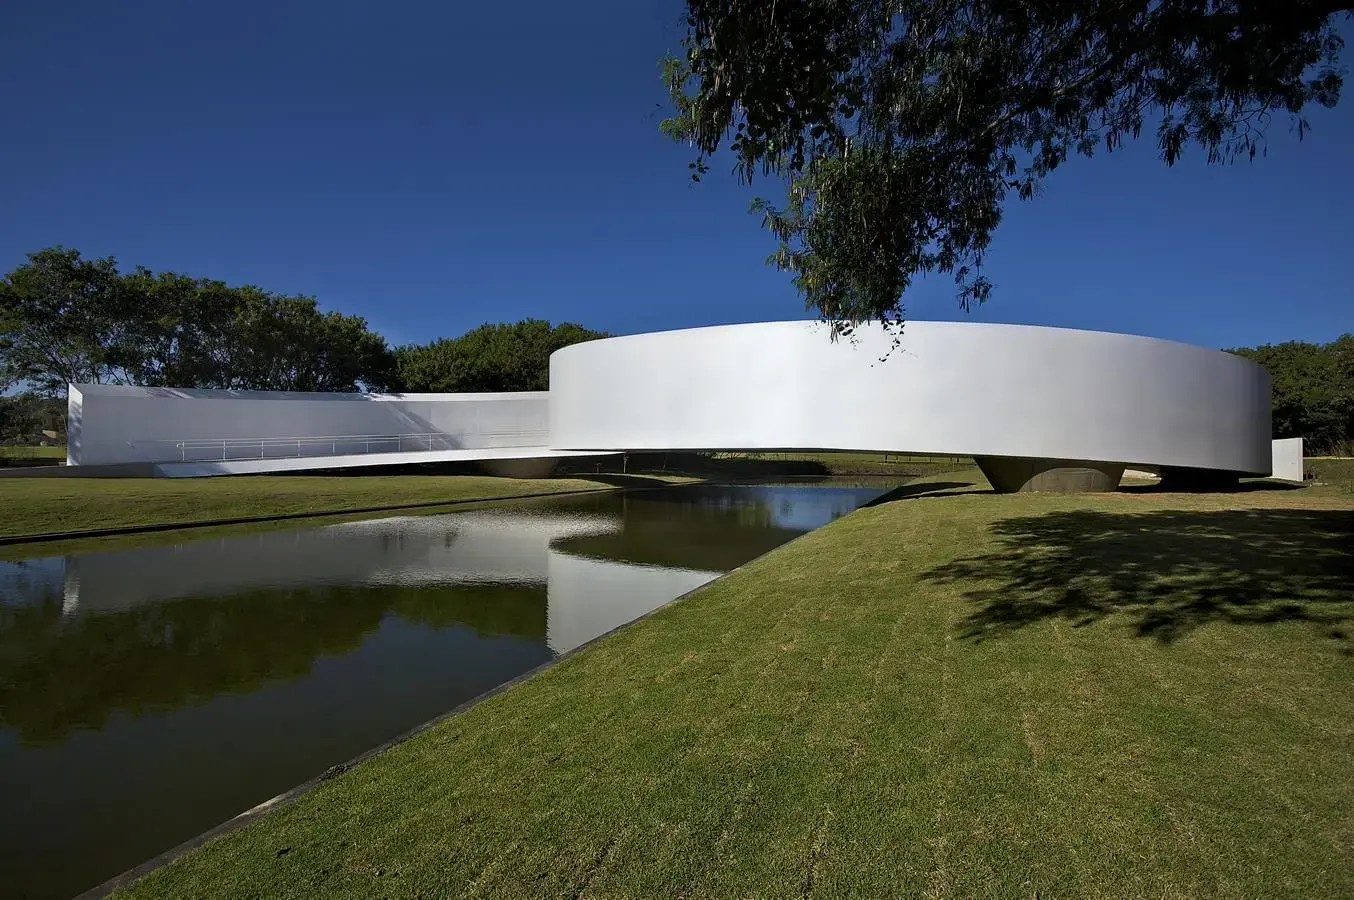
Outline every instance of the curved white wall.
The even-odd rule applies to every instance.
[[[1090,461],[1265,475],[1271,471],[1269,377],[1262,368],[1233,354],[1139,336],[1029,326],[910,322],[897,345],[880,326],[860,328],[854,341],[831,341],[826,326],[811,322],[780,322],[662,332],[593,341],[562,349],[551,356],[551,391],[501,394],[344,395],[71,385],[69,461],[78,465],[220,458],[242,440],[258,465],[290,468],[321,467],[324,455],[362,463],[416,461],[417,440],[391,454],[357,436],[435,433],[449,457],[560,456],[571,452],[688,449],[842,449]],[[193,474],[220,474],[235,462]]]
[[[880,326],[861,327],[854,341],[831,342],[826,326],[812,322],[782,322],[689,329],[598,340],[565,348],[551,355],[550,434],[552,448],[576,450],[713,449],[842,449],[1068,459],[1268,474],[1271,467],[1269,377],[1263,368],[1231,354],[1180,343],[1130,335],[1027,326],[929,322],[907,322],[898,347]]]

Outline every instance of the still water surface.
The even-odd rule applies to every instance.
[[[694,486],[654,491],[525,502],[490,510],[379,519],[0,564],[0,896],[58,897],[79,892],[597,636],[883,493],[884,486]]]

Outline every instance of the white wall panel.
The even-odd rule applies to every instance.
[[[548,441],[547,392],[463,394],[347,394],[196,390],[72,384],[69,404],[69,462],[86,465],[221,458],[221,449],[210,446],[211,441],[227,441],[231,458],[250,452],[248,441],[262,441],[258,455],[283,457],[298,455],[298,447],[286,441],[300,440],[304,456],[396,450],[399,445],[365,444],[355,436],[435,434],[436,449],[471,449],[535,446],[544,447]],[[416,438],[403,442],[404,451],[422,449]],[[175,446],[182,441],[194,446],[182,449]]]
[[[809,322],[781,322],[672,331],[592,341],[560,350],[551,356],[551,391],[507,394],[320,394],[71,386],[69,461],[84,465],[220,458],[210,441],[231,441],[230,458],[242,456],[241,444],[256,440],[264,458],[384,452],[396,448],[344,442],[344,436],[436,434],[438,450],[608,451],[686,449],[842,449],[1079,460],[1269,474],[1271,462],[1268,374],[1254,363],[1219,351],[1146,337],[1028,326],[910,322],[898,342],[879,326],[859,328],[855,340],[832,342],[825,325]],[[411,442],[398,448],[405,452],[424,449]],[[311,446],[328,437],[333,446]]]
[[[1302,482],[1304,478],[1303,438],[1289,438],[1272,440],[1272,477],[1295,482]]]
[[[908,322],[895,349],[892,336],[878,326],[859,328],[855,340],[831,342],[825,325],[811,322],[784,322],[691,329],[598,340],[562,349],[551,357],[550,428],[552,448],[583,450],[815,448],[1071,459],[1188,467],[1268,475],[1270,464],[1269,378],[1261,366],[1220,351],[1139,336],[1029,326]]]

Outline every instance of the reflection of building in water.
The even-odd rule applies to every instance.
[[[602,537],[622,531],[621,517],[586,512],[537,515],[496,511],[380,520],[0,565],[0,728],[14,728],[29,745],[59,742],[74,728],[102,729],[114,710],[163,711],[196,704],[225,693],[245,693],[309,674],[317,659],[357,653],[388,617],[446,632],[449,671],[516,673],[624,623],[715,577],[717,573],[595,559],[575,559],[551,544],[571,537]]]
[[[395,654],[409,679],[374,691],[394,690],[411,713],[408,721],[464,699],[638,617],[798,534],[784,522],[810,528],[877,494],[878,490],[747,487],[710,489],[695,487],[454,514],[392,518],[0,564],[0,732],[12,728],[25,745],[51,745],[78,729],[102,729],[114,713],[162,713],[283,684],[321,698],[337,672],[381,665],[394,644],[408,645]],[[787,493],[811,510],[803,519],[779,503]]]
[[[717,577],[720,573],[686,569],[645,566],[577,557],[551,550],[548,559],[548,643],[553,652],[563,653],[621,624],[632,620]]]
[[[185,597],[227,596],[256,590],[307,587],[377,585],[432,587],[482,583],[546,583],[546,555],[551,541],[574,535],[604,533],[621,527],[612,517],[561,515],[535,516],[492,512],[473,512],[449,515],[369,520],[315,528],[242,535],[163,546],[89,553],[66,559],[66,597],[77,602],[79,613],[99,612]]]
[[[241,535],[165,546],[94,552],[63,559],[39,560],[31,568],[47,586],[25,585],[16,595],[60,595],[64,615],[106,613],[186,598],[226,597],[260,591],[346,587],[452,588],[475,585],[534,585],[546,587],[548,644],[556,653],[565,651],[717,576],[717,572],[572,558],[553,546],[566,539],[612,535],[624,528],[618,516],[600,514],[527,514],[505,510],[360,521],[317,528]],[[17,581],[10,565],[0,576]]]

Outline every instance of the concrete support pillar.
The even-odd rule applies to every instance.
[[[1116,490],[1125,468],[1125,464],[1074,460],[1009,457],[980,457],[975,458],[980,469],[996,491],[1003,493],[1040,491],[1049,492],[1108,492]]]

